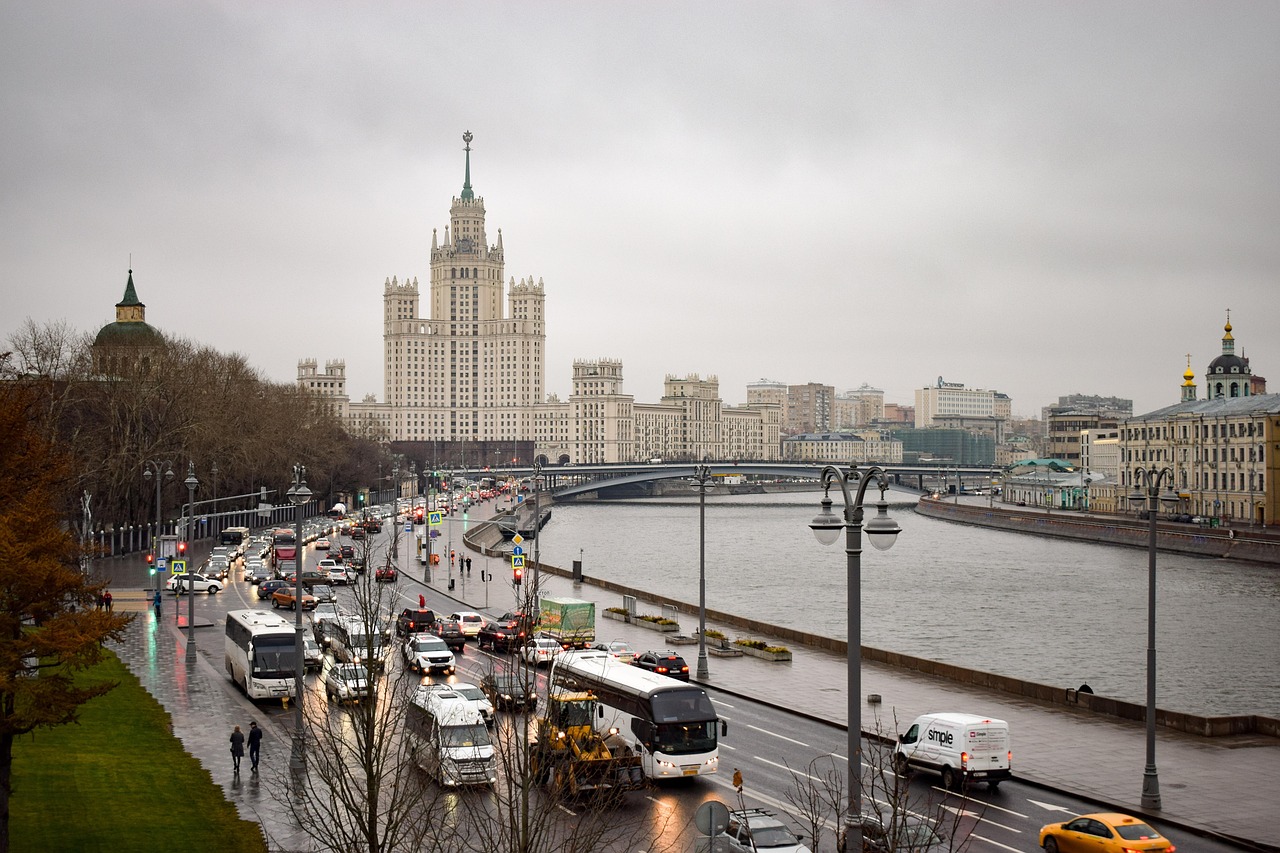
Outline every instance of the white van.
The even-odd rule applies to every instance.
[[[465,697],[442,686],[437,688],[426,685],[416,690],[407,709],[405,730],[410,742],[414,761],[443,787],[470,784],[494,784],[498,778],[495,751],[483,718]]]
[[[1004,721],[970,714],[952,713],[933,713],[919,716],[904,734],[900,735],[894,751],[894,766],[899,775],[904,775],[911,769],[920,769],[939,774],[945,788],[956,789],[971,781],[985,781],[990,790],[995,790],[1003,779],[1010,778],[1012,760],[1008,724]]]

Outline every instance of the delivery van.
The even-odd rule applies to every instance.
[[[922,770],[938,774],[945,788],[958,789],[970,782],[986,782],[990,790],[996,790],[1000,781],[1011,777],[1012,757],[1008,725],[1005,721],[970,714],[954,713],[934,713],[919,716],[898,739],[894,752],[894,766],[899,775],[905,775],[911,770]]]

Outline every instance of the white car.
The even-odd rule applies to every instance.
[[[732,810],[725,834],[730,850],[742,853],[755,853],[759,850],[768,850],[772,853],[811,853],[810,849],[802,843],[801,839],[771,813],[761,809]]]
[[[315,543],[315,548],[318,550],[329,550],[331,543],[327,536],[321,536]]]
[[[563,651],[562,646],[554,640],[543,638],[536,638],[528,641],[522,650],[521,654],[527,663],[537,666],[550,663],[556,655]]]
[[[366,669],[362,664],[337,662],[331,655],[324,655],[322,667],[322,676],[327,698],[341,703],[358,700],[371,695],[372,685]]]
[[[168,583],[169,589],[176,594],[183,594],[192,588],[195,592],[206,592],[210,594],[214,594],[222,590],[223,586],[221,581],[198,574],[179,574],[172,577]]]
[[[437,673],[452,675],[456,672],[456,660],[453,654],[443,640],[431,634],[415,634],[408,637],[402,646],[402,652],[408,669],[426,674]]]
[[[631,646],[625,641],[615,640],[607,643],[603,642],[594,643],[590,648],[594,650],[606,651],[611,657],[621,663],[629,664],[633,663],[637,655]]]
[[[451,614],[448,618],[459,623],[464,635],[468,637],[476,637],[479,633],[486,623],[484,617],[479,613],[468,611],[462,611]]]
[[[459,694],[479,713],[484,720],[486,725],[492,726],[494,722],[494,707],[490,701],[478,685],[467,683],[454,683],[447,686]]]

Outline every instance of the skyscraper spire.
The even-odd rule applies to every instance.
[[[469,144],[473,137],[472,133],[469,130],[464,132],[463,137],[465,145],[466,161],[464,184],[461,196],[462,200],[471,200],[475,197],[471,187],[470,178],[470,166],[469,157],[471,148]]]

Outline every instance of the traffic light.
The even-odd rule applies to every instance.
[[[524,571],[523,567],[513,567],[513,585],[521,585]]]
[[[185,556],[187,549],[187,543],[184,541],[177,541],[177,552],[179,559],[185,558]]]
[[[148,552],[146,555],[146,561],[150,575],[154,575],[156,572],[154,552]]]

